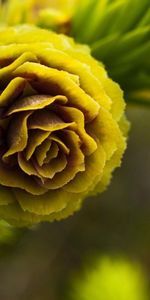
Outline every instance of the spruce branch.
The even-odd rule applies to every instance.
[[[140,94],[137,101],[145,103],[143,98],[145,89],[150,87],[150,59],[149,61],[150,53],[150,4],[149,0],[145,0],[141,1],[137,0],[84,0],[81,5],[76,5],[76,11],[74,14],[72,24],[72,29],[71,33],[78,42],[90,45],[93,56],[104,63],[110,75],[114,80],[118,81],[125,91],[127,102],[133,101],[131,95],[135,97]],[[150,102],[150,97],[146,95],[146,103]]]

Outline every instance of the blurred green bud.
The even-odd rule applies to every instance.
[[[142,270],[139,265],[133,263],[127,260],[118,258],[119,259],[113,259],[108,257],[104,257],[97,261],[93,268],[87,270],[83,277],[74,282],[72,297],[71,299],[76,300],[92,300],[90,299],[99,300],[147,300],[148,298],[146,276]]]
[[[69,32],[70,24],[70,19],[69,15],[60,10],[52,8],[48,8],[46,9],[40,10],[38,17],[37,25],[44,28],[52,29],[59,32],[63,33],[67,33]]]
[[[45,28],[52,29],[58,32],[68,33],[70,30],[70,26],[71,18],[76,1],[76,0],[71,1],[69,0],[62,1],[60,0],[50,1],[52,0],[43,0],[42,2],[38,0],[9,0],[1,6],[0,19],[2,23],[9,25],[15,25],[24,23],[35,24],[41,27]]]

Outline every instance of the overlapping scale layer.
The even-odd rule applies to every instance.
[[[120,87],[109,78],[103,66],[91,57],[89,47],[78,45],[68,37],[30,26],[20,26],[0,29],[0,126],[1,130],[0,139],[0,216],[9,222],[18,226],[30,225],[43,221],[59,220],[68,216],[80,208],[82,202],[85,197],[103,190],[108,184],[113,170],[120,165],[121,159],[126,147],[126,136],[128,125],[124,115],[125,105]]]

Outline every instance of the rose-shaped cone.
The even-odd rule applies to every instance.
[[[12,224],[19,226],[31,225],[43,221],[59,220],[68,216],[80,208],[82,201],[86,196],[100,192],[106,187],[110,179],[112,171],[119,165],[126,146],[126,135],[128,124],[124,116],[125,105],[120,87],[109,78],[103,66],[91,57],[89,47],[76,44],[73,39],[31,26],[21,26],[9,28],[1,28],[0,33],[0,126],[1,130],[0,141],[0,216]]]

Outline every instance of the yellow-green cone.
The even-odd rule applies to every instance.
[[[1,88],[0,103],[0,124],[1,128],[0,145],[0,217],[17,226],[24,226],[46,221],[59,220],[68,216],[80,208],[82,202],[85,197],[103,191],[108,184],[113,170],[120,165],[122,156],[126,147],[126,136],[128,125],[124,115],[125,104],[120,87],[109,78],[102,64],[92,58],[88,47],[77,44],[71,39],[66,36],[57,34],[31,26],[20,26],[0,29],[0,84]]]

